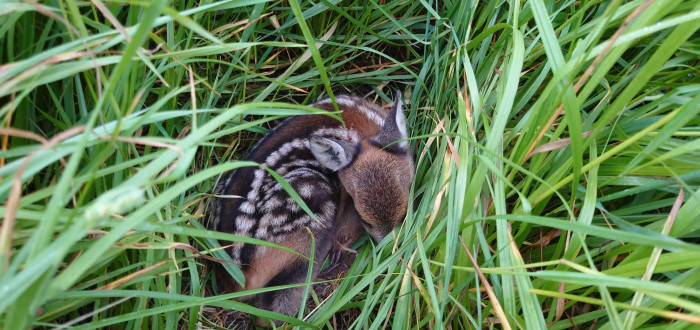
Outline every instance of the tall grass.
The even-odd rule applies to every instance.
[[[657,328],[688,329],[700,323],[700,77],[700,4],[696,1],[667,0],[351,1],[323,0],[314,2],[255,0],[191,1],[26,1],[0,3],[0,110],[2,141],[0,183],[2,223],[0,234],[0,329],[36,327],[187,329],[224,325],[209,309],[213,306],[281,320],[300,327],[405,328],[593,328],[610,329]],[[364,237],[357,243],[358,257],[333,294],[299,319],[277,315],[231,300],[239,294],[217,294],[205,256],[224,257],[215,240],[246,241],[229,234],[206,231],[201,225],[212,188],[220,174],[251,163],[238,161],[278,118],[313,111],[302,106],[330,93],[353,93],[386,103],[397,88],[404,91],[417,172],[412,192],[416,205],[403,226],[376,247]],[[351,318],[340,319],[338,312],[356,310]],[[240,279],[240,271],[229,265],[231,274]]]

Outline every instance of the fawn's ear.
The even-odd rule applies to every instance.
[[[348,141],[331,138],[314,134],[310,136],[309,141],[310,149],[316,159],[325,167],[333,171],[337,171],[349,165],[357,154],[359,147],[356,143]]]
[[[408,153],[408,141],[402,141],[392,144],[394,142],[408,138],[405,115],[403,113],[403,105],[400,91],[397,91],[394,99],[394,103],[390,111],[380,132],[369,140],[378,147],[383,148],[392,152],[401,153]]]

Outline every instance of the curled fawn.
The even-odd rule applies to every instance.
[[[280,123],[257,144],[246,158],[264,165],[279,173],[297,192],[319,221],[313,219],[299,207],[276,180],[262,168],[240,168],[224,176],[215,190],[216,197],[209,228],[215,230],[269,241],[289,248],[308,257],[312,247],[309,228],[315,239],[315,256],[312,281],[316,279],[319,267],[331,251],[352,244],[365,230],[377,243],[402,222],[408,207],[410,186],[414,175],[413,162],[407,141],[401,141],[408,137],[400,94],[398,91],[393,105],[389,111],[358,97],[340,96],[335,98],[345,125],[326,115],[307,115],[291,117]],[[278,249],[248,244],[235,244],[226,250],[239,265],[245,276],[245,288],[235,284],[227,287],[231,291],[250,290],[265,287],[305,282],[308,269],[308,259]],[[302,300],[303,286],[260,294],[253,298],[257,307],[291,316],[297,312]],[[329,98],[311,105],[317,108],[333,111],[333,106]],[[220,273],[226,282],[233,283],[226,273]]]

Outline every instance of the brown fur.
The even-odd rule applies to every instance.
[[[309,155],[321,162],[317,152],[321,152],[331,162],[350,156],[339,171],[331,173],[315,169],[330,186],[332,191],[327,194],[316,188],[310,197],[302,198],[317,216],[325,203],[332,202],[335,208],[329,223],[311,230],[316,242],[312,281],[316,279],[319,267],[331,250],[346,250],[366,230],[377,243],[403,220],[408,205],[409,191],[413,175],[413,162],[407,147],[384,147],[388,135],[393,141],[400,140],[385,132],[399,132],[405,136],[405,126],[402,131],[396,129],[400,119],[390,117],[399,114],[403,124],[404,118],[396,102],[392,110],[382,109],[372,103],[359,99],[346,97],[343,104],[339,103],[345,128],[356,131],[360,139],[359,144],[330,139],[318,149],[295,149],[272,168],[276,170],[288,162],[308,159]],[[308,269],[308,259],[279,249],[257,247],[245,244],[240,248],[239,261],[246,280],[244,289],[235,283],[226,287],[228,291],[252,290],[266,287],[305,282]],[[321,129],[341,128],[342,124],[332,117],[320,115],[294,116],[284,121],[262,139],[245,159],[264,164],[285,143],[301,139],[314,143],[310,136]],[[303,286],[243,297],[249,300],[253,297],[258,307],[293,316],[301,302]],[[238,230],[252,230],[237,224],[245,198],[220,198],[215,205],[214,229],[234,233]],[[307,257],[311,254],[310,232],[304,227],[299,227],[276,238],[274,232],[267,231],[269,237],[259,237],[289,248]],[[245,196],[252,190],[256,168],[241,168],[222,181],[228,184],[217,187],[217,194]],[[252,211],[246,211],[260,223],[261,209],[258,203]],[[333,106],[326,101],[313,106],[331,111]],[[284,220],[284,225],[299,215],[288,209],[290,220]],[[224,271],[219,271],[220,276],[223,280],[229,275]],[[261,189],[263,196],[273,196],[271,192]],[[386,129],[388,122],[395,124],[393,130]],[[373,139],[383,133],[380,144]],[[384,120],[384,128],[376,123],[380,119]],[[355,108],[346,105],[354,101]],[[327,145],[338,149],[326,149]],[[298,192],[300,187],[292,185]],[[234,281],[223,281],[229,285]],[[274,230],[282,227],[275,225]]]
[[[336,217],[336,233],[335,238],[336,246],[336,250],[342,250],[347,248],[361,236],[364,230],[360,217],[356,210],[351,196],[343,189],[341,193],[341,197]]]
[[[363,151],[358,157],[353,164],[339,173],[342,184],[354,201],[355,206],[362,220],[371,226],[366,230],[377,241],[387,235],[390,231],[401,223],[407,210],[410,184],[413,177],[413,165],[410,156],[404,155],[396,155],[385,152],[367,142],[363,142]]]
[[[266,248],[265,252],[253,261],[244,273],[246,279],[244,291],[262,288],[281,270],[285,268],[294,262],[304,258],[300,256],[277,248]],[[286,247],[308,258],[310,257],[310,246],[304,243],[309,242],[309,233],[305,230],[299,230],[291,234],[288,234],[284,240],[278,245]],[[236,284],[238,288],[234,291],[240,291],[240,285]]]

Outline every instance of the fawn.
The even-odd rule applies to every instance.
[[[335,98],[345,125],[336,119],[323,115],[306,115],[291,117],[283,121],[266,135],[245,158],[265,165],[278,173],[292,186],[319,221],[315,220],[302,210],[271,175],[262,168],[240,168],[222,177],[215,191],[215,195],[224,197],[215,198],[213,205],[214,209],[208,225],[209,229],[265,240],[291,249],[307,257],[302,257],[279,249],[249,244],[236,244],[226,249],[245,275],[245,288],[235,283],[228,287],[231,292],[304,282],[307,276],[308,260],[312,247],[310,233],[315,237],[315,253],[312,281],[317,278],[319,267],[332,250],[336,251],[352,243],[365,231],[378,243],[403,221],[409,202],[409,192],[414,173],[413,163],[408,144],[404,139],[408,137],[400,92],[397,91],[392,109],[386,110],[359,97],[339,96]],[[255,306],[286,315],[292,315],[297,312],[302,300],[303,286],[259,294],[255,298]],[[330,111],[334,110],[330,99],[324,99],[310,106]]]

